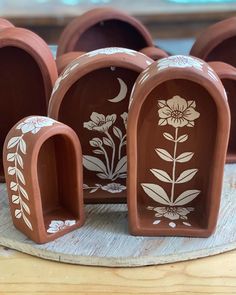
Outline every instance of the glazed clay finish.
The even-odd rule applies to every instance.
[[[132,49],[138,51],[149,46],[154,46],[151,36],[144,26],[136,19],[121,11],[110,8],[105,8],[104,7],[90,10],[74,20],[66,27],[61,36],[58,43],[58,47],[57,56],[58,56],[71,51],[75,51],[88,52],[96,49],[108,47],[122,47]]]
[[[65,68],[74,60],[80,56],[86,53],[84,52],[70,52],[63,54],[56,58],[56,62],[58,74],[60,75]]]
[[[83,152],[84,176],[84,195],[86,203],[109,202],[115,203],[126,201],[126,178],[127,168],[126,145],[126,135],[127,115],[129,99],[132,88],[139,74],[149,65],[153,62],[150,58],[133,50],[121,48],[107,48],[90,52],[76,59],[65,69],[56,82],[53,91],[49,106],[49,117],[53,118],[62,122],[73,128],[80,138]]]
[[[217,23],[209,27],[204,31],[202,33],[197,39],[192,48],[190,54],[206,61],[219,61],[224,62],[236,67],[236,58],[235,54],[236,38],[236,16],[231,18],[227,19]]]
[[[226,161],[228,163],[235,163],[236,161],[236,140],[235,136],[236,132],[236,111],[235,113],[236,107],[236,68],[228,64],[221,62],[209,62],[209,64],[214,70],[216,72],[225,88],[231,113],[231,124],[230,135],[227,154]]]
[[[169,56],[168,53],[163,50],[159,48],[157,48],[153,46],[149,47],[147,47],[139,51],[142,53],[148,56],[154,60],[155,60],[155,61]]]
[[[50,50],[46,43],[37,35],[25,29],[17,28],[12,27],[0,31],[0,60],[1,68],[0,91],[1,100],[0,101],[1,116],[0,123],[0,152],[2,156],[3,143],[8,132],[17,121],[28,115],[46,115],[48,103],[54,83],[57,77],[57,72],[56,65]],[[0,180],[4,182],[3,165],[1,156],[0,163]]]
[[[81,226],[84,221],[82,179],[82,156],[80,143],[78,138],[74,131],[69,127],[50,118],[39,116],[32,116],[19,121],[10,131],[7,136],[4,146],[4,166],[11,213],[13,222],[16,228],[37,243],[45,243],[53,240]]]
[[[228,142],[230,125],[230,113],[224,88],[219,78],[208,64],[199,59],[185,56],[174,56],[156,61],[142,73],[138,78],[132,94],[127,131],[128,144],[127,148],[128,164],[127,195],[128,199],[129,219],[130,232],[135,235],[164,236],[162,235],[179,236],[207,237],[215,230],[220,203],[223,172]]]

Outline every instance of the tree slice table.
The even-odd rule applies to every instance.
[[[9,211],[5,184],[0,185],[0,245],[5,246],[26,253],[46,259],[75,264],[120,267],[128,267],[169,263],[209,256],[231,250],[236,248],[236,164],[225,165],[224,182],[221,207],[217,229],[215,233],[209,238],[155,237],[136,237],[128,234],[127,208],[125,204],[113,205],[86,205],[86,212],[87,217],[85,225],[82,228],[72,232],[57,240],[43,245],[38,245],[28,239],[13,227]]]

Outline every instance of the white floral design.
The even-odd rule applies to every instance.
[[[83,189],[86,190],[90,190],[89,194],[90,193],[93,193],[97,191],[99,189],[101,189],[108,192],[113,193],[120,193],[125,190],[126,190],[126,186],[123,185],[119,183],[109,183],[105,185],[97,184],[93,185],[95,186],[89,186],[86,184],[83,185]]]
[[[116,180],[118,178],[126,178],[127,164],[127,157],[126,155],[122,157],[122,152],[123,148],[126,144],[126,132],[124,135],[119,127],[113,126],[117,118],[116,114],[107,115],[107,116],[93,112],[90,117],[91,120],[83,124],[84,128],[89,130],[98,132],[102,134],[102,138],[96,137],[92,138],[89,142],[91,146],[97,148],[92,152],[97,155],[101,155],[105,161],[105,162],[100,158],[88,155],[83,155],[83,164],[86,169],[96,172],[97,176],[102,179],[108,179],[112,181]],[[125,130],[127,125],[127,113],[125,112],[120,116],[122,119],[124,124]],[[115,145],[114,137],[119,141],[118,150],[116,143]],[[111,151],[109,153],[108,149]]]
[[[192,127],[194,126],[194,120],[198,118],[199,118],[200,114],[195,109],[197,104],[193,101],[187,101],[179,96],[174,96],[174,97],[166,101],[167,100],[160,100],[159,99],[158,104],[160,108],[158,111],[159,117],[159,125],[163,126],[167,124],[168,124],[176,128],[185,126]]]
[[[33,134],[35,134],[43,127],[52,126],[54,122],[56,121],[52,119],[47,117],[39,116],[33,116],[35,117],[30,117],[28,118],[23,122],[19,124],[16,128],[16,129],[20,129],[23,134],[30,132]]]
[[[95,112],[93,112],[90,117],[91,121],[87,122],[84,123],[84,128],[88,128],[87,129],[106,133],[111,126],[116,120],[116,114],[109,115],[105,117],[103,114],[99,114]]]
[[[67,220],[63,221],[59,220],[52,220],[50,224],[49,223],[49,228],[47,229],[47,233],[54,234],[52,233],[57,233],[59,231],[74,225],[76,224],[76,221],[74,220]]]
[[[35,134],[39,132],[41,128],[49,126],[56,122],[50,118],[38,116],[33,116],[26,119],[21,123],[16,126],[16,130],[20,130],[22,134],[11,138],[10,139],[7,144],[7,149],[11,151],[7,155],[7,161],[12,164],[8,167],[7,172],[10,176],[14,177],[10,183],[10,189],[12,192],[11,200],[13,204],[19,206],[15,211],[15,218],[19,219],[22,218],[24,222],[31,231],[33,228],[29,217],[31,213],[30,207],[26,204],[29,202],[29,196],[25,188],[26,182],[25,177],[23,173],[24,167],[24,156],[27,152],[27,144],[24,139],[25,133],[30,133]]]
[[[125,48],[115,47],[109,47],[107,48],[103,48],[92,51],[89,52],[84,55],[86,55],[90,57],[98,55],[110,55],[120,53],[125,53],[129,55],[135,56],[137,53],[137,51]]]
[[[155,217],[163,217],[172,220],[169,224],[170,227],[175,228],[177,224],[172,221],[174,220],[182,219],[186,220],[189,213],[195,209],[191,207],[186,208],[181,206],[188,204],[200,194],[200,190],[192,189],[185,191],[176,197],[175,194],[175,187],[176,185],[188,182],[195,176],[198,171],[196,168],[184,170],[177,177],[176,172],[176,165],[179,163],[185,163],[190,161],[195,154],[192,152],[184,152],[178,155],[177,152],[177,146],[182,143],[188,140],[188,134],[178,135],[179,128],[188,127],[194,127],[194,121],[200,117],[200,113],[196,111],[196,104],[194,100],[187,101],[183,98],[177,95],[168,100],[158,100],[158,104],[159,108],[158,112],[159,118],[158,125],[163,126],[168,125],[174,127],[175,131],[174,135],[167,132],[163,132],[163,137],[174,144],[173,150],[173,154],[162,148],[156,148],[155,151],[162,160],[172,163],[172,172],[170,176],[165,170],[153,168],[149,170],[159,181],[171,184],[170,197],[160,185],[152,183],[140,183],[145,193],[156,202],[165,206],[166,207],[156,207],[156,208],[148,206],[147,209],[156,211]],[[162,220],[155,220],[152,224],[159,224]],[[187,226],[191,226],[191,224],[187,222],[181,222]]]
[[[165,58],[163,58],[157,61],[157,68],[159,71],[163,70],[167,68],[181,68],[192,67],[198,70],[203,71],[203,67],[204,63],[201,61],[195,58],[188,56],[178,55],[174,55],[176,56],[172,56]]]
[[[110,183],[106,185],[101,187],[103,189],[101,190],[107,191],[111,193],[119,193],[125,190],[126,190],[126,186],[122,185],[119,183]]]

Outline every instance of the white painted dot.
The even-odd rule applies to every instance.
[[[170,222],[169,225],[170,227],[175,228],[176,226],[177,225],[173,222]]]
[[[156,220],[152,223],[154,224],[158,224],[162,221],[160,220]]]

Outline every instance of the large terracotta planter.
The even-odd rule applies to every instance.
[[[38,116],[36,117],[28,117],[20,121],[11,129],[6,138],[4,149],[4,164],[9,201],[13,222],[16,228],[37,243],[43,243],[51,241],[82,225],[84,220],[83,205],[82,176],[82,164],[81,149],[79,139],[72,129],[65,125],[49,118]]]
[[[127,149],[128,163],[128,201],[130,230],[132,234],[156,236],[162,235],[208,237],[214,230],[216,225],[221,195],[223,173],[228,141],[230,125],[230,114],[224,87],[215,72],[204,62],[199,59],[185,56],[173,56],[154,63],[141,74],[137,80],[133,93],[130,105],[127,131],[128,145]]]
[[[155,49],[151,36],[145,27],[137,20],[124,12],[110,8],[105,8],[103,7],[90,10],[72,21],[64,30],[59,40],[58,45],[57,57],[68,52],[77,51],[84,53],[100,48],[111,47],[123,47],[139,51],[147,47],[151,47],[151,52],[149,48],[146,52],[151,54],[151,58],[154,56],[161,56],[166,53],[156,48]]]
[[[236,161],[236,136],[235,138],[236,130],[236,111],[235,113],[236,107],[236,68],[228,64],[221,62],[209,62],[209,64],[215,71],[221,80],[222,84],[223,84],[227,94],[228,100],[229,105],[231,113],[231,125],[229,142],[228,146],[227,157],[226,159],[227,163],[235,163]]]
[[[56,59],[56,63],[59,76],[67,66],[74,60],[80,56],[84,54],[85,53],[80,52],[76,52],[72,51],[74,52],[69,52],[61,55]]]
[[[57,72],[56,65],[50,50],[46,43],[37,35],[27,30],[13,27],[0,30],[0,61],[1,67],[0,94],[1,98],[0,103],[1,114],[0,121],[0,153],[2,154],[4,140],[8,132],[13,125],[23,117],[34,114],[37,115],[46,115],[48,102],[50,97],[53,85],[57,77]],[[2,156],[0,162],[0,181],[4,180],[2,161]]]
[[[126,155],[126,129],[128,105],[131,91],[137,77],[148,65],[152,63],[152,60],[142,54],[132,50],[121,48],[107,48],[90,52],[78,58],[66,68],[56,82],[53,91],[49,106],[49,116],[66,124],[73,128],[80,138],[83,152],[84,176],[84,195],[86,203],[107,202],[121,202],[126,200],[126,175],[127,171],[126,164],[127,160]]]
[[[221,61],[232,65],[232,66],[236,67],[236,57],[235,53],[236,39],[236,16],[231,18],[227,19],[217,23],[211,26],[204,31],[202,33],[197,39],[192,48],[190,52],[191,55],[198,57],[206,61]]]

